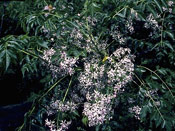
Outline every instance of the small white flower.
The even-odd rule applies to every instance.
[[[173,1],[168,1],[168,5],[171,7],[174,3]]]
[[[134,113],[135,118],[139,120],[140,120],[140,116],[141,108],[139,106],[135,106],[131,108],[129,108],[129,112],[132,113]]]
[[[43,10],[47,11],[51,11],[55,9],[57,9],[51,5],[46,5],[48,6],[45,6]]]
[[[169,8],[169,13],[172,13],[172,8]]]
[[[159,27],[158,22],[157,22],[152,13],[147,17],[146,22],[144,26],[146,28],[153,27],[151,28],[158,29]],[[166,11],[167,9],[163,7],[163,10]]]
[[[51,41],[54,41],[54,38],[51,38]]]
[[[112,108],[110,104],[111,104],[111,99],[115,98],[114,97],[109,95],[104,95],[97,91],[94,91],[94,92],[88,100],[89,101],[94,101],[94,103],[92,103],[88,102],[84,103],[84,107],[83,114],[87,116],[90,128],[91,126],[95,126],[103,123],[107,120],[111,120]]]

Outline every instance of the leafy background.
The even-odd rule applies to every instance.
[[[125,39],[125,43],[122,47],[129,47],[135,56],[135,70],[133,76],[133,81],[125,88],[125,92],[118,96],[118,106],[115,110],[113,119],[105,124],[95,127],[86,127],[86,120],[80,115],[75,113],[70,119],[75,120],[74,124],[70,128],[70,130],[124,130],[128,129],[135,130],[168,130],[170,131],[175,129],[175,72],[174,68],[175,64],[175,44],[174,46],[175,38],[175,12],[174,3],[171,7],[168,0],[83,0],[58,0],[54,1],[48,0],[35,0],[33,1],[27,0],[23,2],[16,1],[12,2],[0,2],[0,16],[1,20],[0,43],[0,71],[1,79],[11,74],[21,74],[21,81],[30,80],[33,82],[34,76],[38,76],[38,78],[43,85],[45,85],[43,89],[36,87],[37,92],[29,91],[32,92],[31,97],[34,104],[31,109],[26,115],[24,123],[18,130],[39,129],[46,130],[43,121],[45,117],[44,114],[44,109],[41,107],[48,102],[47,101],[51,95],[59,87],[55,87],[52,93],[45,94],[51,85],[55,82],[52,78],[49,72],[45,70],[41,64],[42,60],[41,56],[44,50],[50,48],[54,45],[60,46],[66,44],[69,48],[68,53],[80,56],[83,51],[85,55],[81,57],[86,57],[86,51],[71,47],[71,39],[69,39],[69,30],[71,30],[75,27],[77,27],[76,20],[80,20],[86,22],[83,17],[87,18],[89,16],[96,18],[99,22],[94,27],[90,28],[90,32],[102,40],[108,38],[109,47],[111,52],[121,45],[120,44],[119,40],[111,37],[110,30],[114,31],[117,28]],[[141,106],[140,120],[135,119],[134,115],[128,112],[129,108],[137,105]],[[152,18],[157,22],[158,28],[154,25],[152,25],[147,28],[143,25],[148,22],[148,16],[152,13]],[[48,12],[43,11],[44,7],[50,5],[57,8],[46,17],[44,15]],[[130,32],[126,24],[127,22],[131,22],[135,32]],[[89,31],[84,28],[79,27],[86,35]],[[68,31],[61,34],[63,29],[65,26]],[[49,30],[49,32],[43,31],[43,26]],[[61,83],[67,85],[69,81],[65,81]],[[129,100],[133,100],[134,102],[129,102]],[[81,13],[80,17],[76,16]],[[54,37],[54,41],[50,40]],[[15,87],[9,87],[13,89]],[[33,118],[35,122],[32,121]]]

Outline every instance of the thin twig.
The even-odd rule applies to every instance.
[[[149,71],[157,76],[166,87],[169,91],[171,95],[174,99],[175,101],[175,98],[171,90],[168,86],[160,77],[157,73],[154,73],[156,72],[144,66],[139,66],[137,67],[143,68]]]

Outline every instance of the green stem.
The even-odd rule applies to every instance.
[[[156,103],[149,93],[147,93],[148,96],[152,101],[157,110],[161,117],[164,122],[165,122],[165,120],[158,107],[157,107]]]
[[[33,106],[31,110],[26,114],[29,116],[31,116],[35,109],[35,106]],[[25,123],[24,123],[16,130],[18,131],[22,131],[22,130],[24,127]]]
[[[166,87],[169,91],[171,95],[174,99],[175,100],[174,96],[172,92],[166,83],[161,79],[159,75],[150,69],[144,66],[139,66],[137,67],[143,68],[149,71],[157,76]]]
[[[46,93],[45,93],[40,97],[36,103],[39,103],[42,99],[42,98],[48,94],[59,82],[63,80],[66,76],[64,76],[64,77],[60,79],[49,88]],[[36,107],[36,105],[33,105],[32,109],[27,113],[27,117],[30,117],[34,111]],[[23,123],[19,128],[17,131],[22,131],[22,130],[24,127],[25,123]]]
[[[29,55],[35,58],[40,58],[35,54],[21,49],[18,49],[19,51],[24,53],[25,54]]]
[[[33,57],[37,59],[39,59],[48,64],[49,64],[51,63],[47,63],[49,62],[47,61],[41,57],[29,51],[26,51],[22,49],[18,49],[18,51],[23,52],[23,53]],[[55,66],[58,67],[59,67],[57,64],[53,63],[51,64]]]
[[[73,76],[72,76],[67,89],[65,93],[64,98],[63,98],[62,102],[63,104],[65,100],[71,85]],[[57,120],[57,128],[58,126],[59,117],[60,115],[58,111]]]
[[[72,76],[67,89],[63,99],[62,102],[64,103],[65,100],[69,90],[72,82],[72,77],[74,76]]]
[[[134,73],[133,73],[139,81],[141,84],[142,85],[140,85],[141,87],[144,82]]]
[[[115,13],[116,14],[111,17],[113,18],[126,8],[128,8],[128,6],[126,6],[124,7]]]
[[[42,101],[40,100],[45,96],[56,86],[57,86],[58,83],[62,81],[65,77],[66,77],[68,76],[64,76],[64,77],[60,79],[51,86],[47,91],[47,92],[42,95],[38,101]]]
[[[87,24],[85,27],[87,28],[88,34],[88,38],[90,38],[90,40],[91,40],[93,45],[94,45],[96,51],[102,56],[103,56],[103,55],[98,48],[97,44],[99,43],[97,41],[96,43],[94,36],[93,36],[88,24],[88,21]]]
[[[147,93],[146,93],[153,103],[156,109],[160,115],[163,121],[165,122],[165,120],[162,114],[157,106],[155,101],[154,100],[151,96],[149,92],[148,93],[148,88],[146,86]],[[141,88],[142,85],[146,85],[146,83],[144,81],[140,80],[140,78],[135,74],[134,74],[140,82],[141,84],[139,87]]]
[[[105,50],[109,48],[115,41],[114,39],[112,42],[108,44],[108,45],[105,49]]]
[[[162,46],[163,44],[163,28],[164,22],[165,14],[164,12],[163,16],[162,20],[163,18],[162,22],[161,35],[161,42],[160,42]]]

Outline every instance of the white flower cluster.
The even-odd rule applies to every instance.
[[[59,103],[59,108],[58,109],[63,112],[71,111],[71,112],[75,110],[77,108],[77,104],[76,104],[72,102],[67,101],[65,104],[61,103]]]
[[[168,6],[170,7],[162,7],[163,11],[166,12],[172,13],[173,10],[172,7],[174,3],[173,1],[168,1]]]
[[[43,54],[45,54],[41,57],[48,62],[50,65],[51,63],[51,59],[53,55],[54,55],[56,51],[52,48],[51,49],[45,50]]]
[[[69,121],[67,122],[66,120],[62,121],[61,120],[60,126],[61,127],[57,129],[56,126],[55,121],[52,121],[47,119],[45,120],[45,124],[48,128],[49,126],[50,131],[64,131],[68,130],[69,125],[73,122]]]
[[[81,33],[80,29],[75,28],[71,31],[70,36],[70,40],[69,41],[76,46],[82,49],[86,49],[87,52],[91,52],[94,45],[93,45],[91,40],[89,39],[85,40],[85,38],[84,38],[82,33]],[[82,26],[80,22],[76,21],[79,26],[81,27]]]
[[[173,9],[171,8],[162,7],[163,11],[165,12],[166,11],[170,13],[172,13]]]
[[[98,49],[101,50],[105,51],[108,45],[107,43],[108,39],[107,40],[103,40],[99,42],[101,43],[97,45]]]
[[[132,58],[133,60],[134,56],[130,55],[130,49],[128,48],[122,48],[122,47],[118,49],[112,54],[111,55],[108,59],[110,64],[109,67],[109,69],[107,73],[108,79],[108,83],[111,85],[115,85],[114,88],[114,89],[118,89],[116,91],[126,84],[127,83],[132,80],[132,74],[134,70],[134,65],[132,61]]]
[[[59,65],[55,66],[57,65],[52,64],[52,60],[51,59],[53,55],[54,55],[56,51],[55,50],[51,48],[51,49],[44,51],[44,55],[41,57],[46,61],[47,61],[48,64],[47,65],[52,73],[52,76],[55,78],[57,78],[58,75],[64,76],[66,75],[70,75],[74,74],[75,70],[74,72],[74,68],[76,65],[76,61],[77,63],[78,58],[74,58],[68,57],[65,51],[62,51],[61,54],[61,63],[60,61]]]
[[[168,1],[168,5],[171,7],[174,3],[173,1]]]
[[[76,103],[82,103],[84,101],[84,97],[80,97],[76,92],[72,91],[71,94],[71,99]],[[72,87],[75,88],[77,87]]]
[[[76,65],[76,61],[77,63],[78,58],[72,58],[67,56],[66,52],[63,51],[61,54],[61,57],[62,61],[60,62],[59,69],[60,74],[64,75],[69,74],[70,75],[74,74],[75,71],[74,68]]]
[[[53,48],[46,50],[45,50],[42,57],[40,57],[48,63],[46,64],[45,62],[44,65],[47,66],[52,73],[53,78],[54,77],[57,77],[58,67],[56,67],[56,66],[52,64],[52,57],[55,53],[56,52]]]
[[[45,124],[48,128],[49,126],[50,131],[56,131],[56,128],[55,121],[52,121],[47,119],[45,120]]]
[[[150,97],[155,98],[158,96],[158,90],[156,89],[150,89],[150,91],[149,89],[145,95],[146,97]]]
[[[159,27],[158,23],[154,17],[152,13],[146,18],[146,23],[144,25],[145,28],[150,28],[150,27],[154,29],[158,29]]]
[[[46,34],[50,32],[51,31],[44,26],[41,27],[42,32],[46,33]]]
[[[47,11],[51,11],[55,9],[57,9],[51,5],[48,5],[44,7],[44,10]]]
[[[86,34],[85,38],[84,35],[84,34],[81,29],[84,25],[84,23],[78,20],[75,20],[75,22],[77,26],[78,27],[75,27],[71,30],[67,29],[67,32],[70,32],[69,41],[72,44],[79,48],[84,49],[88,52],[92,52],[93,51],[97,48],[96,46],[98,46],[98,50],[99,48],[100,50],[102,46],[103,50],[106,46],[106,41],[99,42],[102,44],[98,44],[96,43],[98,38],[96,37],[90,38],[93,37],[89,34]],[[97,19],[93,17],[89,16],[90,17],[83,17],[84,21],[88,22],[89,28],[91,28],[91,27],[96,25],[97,21]],[[79,13],[78,15],[80,15]],[[66,32],[65,30],[64,32]]]
[[[84,72],[81,72],[79,78],[78,76],[79,83],[79,87],[81,87],[82,88],[81,93],[85,96],[87,101],[84,105],[83,115],[87,116],[89,122],[89,126],[94,126],[100,124],[101,124],[105,121],[110,119],[111,118],[112,108],[112,104],[111,100],[115,98],[117,94],[121,89],[123,87],[130,81],[132,80],[132,74],[134,70],[134,66],[133,62],[134,56],[130,55],[130,49],[121,47],[114,52],[102,62],[100,63],[98,59],[94,57],[85,61],[84,66]],[[105,95],[101,93],[100,92],[105,88],[109,88],[109,87],[113,88],[113,90],[109,95]]]
[[[71,31],[70,36],[70,40],[69,41],[74,45],[79,48],[84,49],[86,49],[89,53],[91,50],[91,46],[92,44],[91,40],[86,40],[86,41],[85,43],[83,35],[80,30],[81,29],[75,28]],[[82,26],[80,22],[77,21],[77,24],[81,27]]]
[[[72,121],[68,121],[68,122],[65,120],[60,123],[60,128],[56,131],[63,131],[68,130],[69,125],[73,122]]]
[[[74,28],[71,33],[70,36],[70,37],[75,39],[78,40],[82,40],[83,39],[83,35],[79,29],[75,28]]]
[[[126,22],[126,26],[129,31],[131,34],[134,33],[134,29],[132,20],[130,19]]]
[[[115,99],[118,92],[120,92],[122,87],[124,87],[128,82],[132,80],[132,74],[134,70],[134,66],[133,61],[134,57],[129,53],[131,53],[130,49],[121,47],[115,51],[109,56],[107,56],[102,60],[98,54],[94,54],[84,59],[84,71],[79,74],[78,78],[79,82],[77,86],[74,91],[80,91],[80,94],[85,98],[81,99],[78,95],[76,96],[74,95],[77,101],[81,101],[87,100],[84,104],[83,114],[88,118],[89,126],[95,126],[103,123],[107,120],[110,120],[113,112],[112,108],[113,104],[112,99]],[[58,67],[51,64],[51,57],[56,52],[52,51],[50,53],[46,53],[49,55],[44,55],[43,59],[47,60],[50,64],[50,70],[63,75],[67,74],[72,75],[74,72],[74,68],[78,59],[76,58],[71,58],[67,56],[66,52],[62,51],[61,54],[61,59],[59,63]],[[52,102],[47,108],[48,110],[48,115],[55,114],[57,111],[66,112],[70,111],[71,112],[78,108],[77,104],[73,102],[67,102],[63,104],[60,100],[57,100]],[[105,88],[110,88],[110,91],[105,95]]]
[[[140,120],[140,116],[141,108],[139,106],[135,106],[131,108],[129,108],[129,112],[132,113],[134,113],[135,118],[139,120]]]
[[[68,101],[65,103],[61,102],[63,101],[57,100],[56,101],[52,101],[50,105],[46,107],[47,109],[47,114],[50,115],[54,114],[59,111],[64,112],[69,112],[67,111],[73,112],[76,108],[77,110],[77,104],[76,104],[73,102]]]
[[[162,7],[163,11],[165,11],[171,13],[172,13],[173,9],[174,2],[172,1],[168,1],[168,6],[170,7]]]
[[[49,11],[50,12],[45,12],[44,15],[46,17],[48,17],[50,13],[52,13],[56,8],[51,5],[46,5],[48,6],[45,6],[43,10],[45,11]]]
[[[94,93],[90,95],[87,95],[87,97],[88,101],[94,101],[94,103],[89,102],[84,103],[84,108],[83,113],[88,119],[88,123],[90,127],[93,126],[94,126],[104,123],[104,121],[109,120],[113,117],[111,117],[112,111],[111,101],[114,97],[110,95],[104,95],[97,91],[94,91]]]
[[[126,41],[126,40],[122,35],[118,29],[117,31],[117,27],[114,31],[111,31],[112,38],[120,43],[121,45],[125,43]]]
[[[105,121],[110,119],[111,118],[112,108],[112,104],[111,100],[115,98],[117,94],[117,92],[121,90],[121,86],[122,87],[132,79],[132,73],[134,70],[134,65],[132,62],[133,56],[130,55],[130,49],[121,47],[114,52],[102,62],[101,59],[99,62],[99,56],[95,55],[91,58],[85,59],[84,66],[84,72],[81,72],[78,78],[80,90],[84,97],[86,97],[87,102],[84,105],[83,115],[87,116],[89,122],[89,126],[94,126],[100,124],[101,124]],[[53,71],[55,71],[64,74],[66,73],[70,75],[74,73],[73,67],[74,67],[77,60],[76,58],[69,58],[65,52],[63,52],[65,51],[61,52],[61,61],[59,65],[59,69]],[[48,108],[48,114],[53,114],[57,112],[58,110],[64,112],[76,110],[77,106],[76,104],[72,102],[68,102],[64,104],[61,101],[57,100],[53,102],[52,102]],[[113,88],[113,90],[109,95],[105,95],[99,92],[107,87],[109,87]],[[51,57],[55,52],[52,51],[49,55],[44,57],[47,61],[51,62]],[[51,66],[49,67],[53,68],[51,70],[55,69]]]
[[[97,22],[97,19],[94,17],[88,16],[87,19],[88,23],[93,26],[95,26]]]
[[[104,81],[102,81],[102,80],[104,76],[104,72],[105,68],[104,65],[99,66],[96,60],[93,59],[93,60],[85,62],[84,65],[84,72],[81,72],[80,77],[79,75],[78,79],[80,83],[80,86],[83,87],[83,88],[88,90],[98,88],[102,88],[106,87],[104,85]]]
[[[139,19],[137,11],[132,8],[131,9],[132,18],[133,16],[138,20]]]

